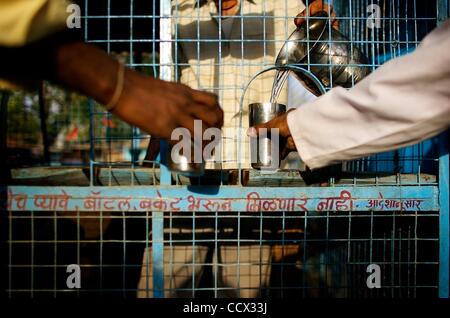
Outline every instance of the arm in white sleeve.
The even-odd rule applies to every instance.
[[[289,113],[287,122],[299,153],[303,161],[312,169],[377,153],[396,149],[416,143],[445,131],[450,126],[450,19],[448,21],[428,35],[413,53],[390,61],[349,90],[342,88],[335,88],[315,101]]]

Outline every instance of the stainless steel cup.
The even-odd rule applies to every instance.
[[[167,161],[167,165],[169,169],[173,172],[184,175],[188,177],[194,177],[203,175],[205,170],[205,163],[202,157],[202,162],[196,163],[194,159],[194,143],[192,140],[191,147],[191,153],[190,158],[183,154],[176,154],[177,157],[172,156],[172,152],[173,146],[169,146],[168,148]]]
[[[279,140],[271,140],[270,131],[268,131],[266,137],[259,136],[257,140],[251,140],[251,164],[254,169],[269,169],[267,170],[278,169],[280,164],[280,153],[273,151],[272,146],[274,142],[279,142]],[[249,105],[249,123],[250,127],[259,124],[267,122],[276,117],[286,112],[286,106],[278,103],[270,103],[253,103]]]

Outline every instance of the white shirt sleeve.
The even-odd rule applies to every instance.
[[[307,104],[289,113],[287,122],[301,158],[312,169],[322,167],[335,163],[354,159],[372,154],[396,149],[416,143],[445,131],[450,126],[450,19],[441,26],[428,35],[414,52],[386,63],[350,90],[336,87],[315,101]]]

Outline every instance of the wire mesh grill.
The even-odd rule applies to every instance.
[[[170,213],[165,216],[165,277],[164,293],[166,297],[325,297],[426,297],[436,295],[438,271],[438,225],[436,213],[363,213],[359,212],[340,214],[331,212],[324,215],[309,215],[304,213],[252,214],[242,213],[227,214],[223,213],[184,215]],[[152,257],[150,253],[144,253],[144,248],[151,246],[151,239],[145,234],[151,232],[150,213],[111,213],[89,214],[78,212],[60,214],[56,212],[40,213],[29,212],[9,216],[9,296],[14,297],[92,296],[100,294],[132,297],[137,293],[138,297],[153,297]],[[68,264],[80,264],[83,273],[80,290],[69,289],[66,284]],[[367,289],[367,266],[377,264],[381,269],[381,289]]]
[[[406,211],[401,208],[386,211],[352,210],[250,212],[238,209],[231,212],[167,211],[160,215],[153,210],[115,212],[100,208],[96,212],[74,211],[11,211],[2,223],[7,234],[8,274],[6,290],[10,297],[87,297],[95,295],[133,297],[230,297],[436,297],[439,285],[439,212],[413,208]],[[228,128],[232,130],[245,126],[245,120],[236,120],[245,86],[257,72],[274,65],[277,52],[294,29],[293,18],[303,8],[297,1],[244,1],[244,6],[235,16],[231,27],[217,12],[212,1],[86,1],[82,1],[85,41],[100,46],[127,65],[151,76],[175,80],[203,90],[215,92],[224,108]],[[21,185],[100,186],[107,191],[113,186],[161,185],[162,172],[158,160],[144,160],[150,136],[115,119],[94,102],[48,86],[46,92],[50,107],[47,125],[51,128],[51,163],[83,166],[82,172],[67,172],[62,176],[39,170],[13,170],[13,183]],[[295,191],[304,187],[349,187],[416,186],[420,189],[438,186],[439,140],[433,139],[414,146],[310,173],[293,157],[278,174],[264,176],[236,161],[237,156],[226,157],[224,163],[213,167],[201,178],[187,178],[181,175],[172,175],[172,190],[180,185],[214,187],[231,185],[259,187],[290,187]],[[389,0],[334,0],[333,5],[340,24],[339,30],[348,38],[348,46],[361,49],[368,61],[363,66],[373,70],[388,60],[412,51],[437,24],[439,1],[430,2]],[[31,113],[37,113],[37,97],[15,94],[9,104],[10,122],[21,121]],[[27,128],[11,124],[8,133],[11,148],[39,144],[43,138],[35,134],[37,123]],[[247,93],[245,103],[268,101],[274,73],[270,73],[254,83]],[[67,264],[80,264],[82,272],[81,290],[67,288]],[[160,21],[167,18],[162,9],[171,3],[171,40],[161,40]],[[381,270],[381,288],[369,289],[367,266],[378,264]],[[298,107],[293,87],[295,79],[290,77],[281,97],[288,106]],[[232,134],[225,134],[224,144],[228,153],[237,154],[245,144]],[[380,27],[368,28],[368,8],[371,4],[380,7]],[[161,217],[163,234],[155,234],[155,216]],[[320,67],[331,70],[331,65],[306,63],[303,68]],[[160,62],[160,56],[173,57],[169,65]],[[302,103],[312,98],[307,92],[303,92]],[[35,158],[43,154],[42,146],[37,148]],[[170,79],[164,73],[167,68],[174,72]],[[325,89],[332,89],[333,77]],[[373,198],[382,201],[381,195]]]

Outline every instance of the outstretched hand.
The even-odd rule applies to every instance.
[[[127,69],[125,76],[125,83],[124,90],[117,105],[113,110],[113,113],[125,121],[144,130],[155,137],[170,140],[172,132],[175,128],[182,127],[187,128],[190,132],[192,137],[194,137],[194,120],[202,120],[202,132],[208,128],[213,127],[221,128],[223,125],[223,112],[219,105],[217,96],[213,94],[192,89],[185,85],[163,81],[148,77],[143,76],[136,72]]]
[[[114,103],[111,111],[125,122],[138,127],[155,137],[170,139],[173,130],[178,127],[187,128],[194,138],[194,120],[201,120],[203,131],[197,132],[198,134],[211,127],[221,128],[223,124],[223,112],[219,105],[217,95],[192,89],[185,85],[164,81],[143,75],[131,69],[124,69],[122,85],[118,85],[120,76],[118,76],[118,63],[104,52],[94,46],[79,42],[58,44],[53,54],[56,56],[54,64],[55,74],[49,79],[93,98],[103,105],[109,105],[117,87],[121,87],[119,97]]]

